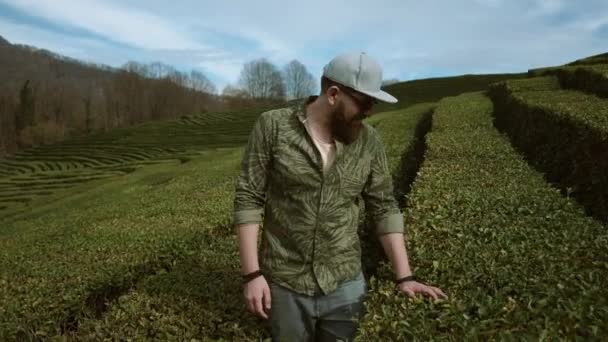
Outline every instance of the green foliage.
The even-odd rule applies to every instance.
[[[561,87],[579,90],[595,95],[606,98],[608,98],[608,64],[598,64],[589,66],[573,68],[568,68],[560,69],[556,71],[562,85]]]
[[[490,85],[490,89],[497,87],[503,87],[507,90],[512,92],[531,91],[538,91],[559,90],[560,88],[559,79],[553,75],[547,76],[541,76],[523,79],[511,80],[500,82]]]
[[[40,206],[26,216],[2,222],[0,245],[0,288],[1,340],[40,338],[60,335],[96,339],[107,335],[122,338],[126,336],[166,338],[179,328],[175,323],[185,319],[188,336],[214,331],[208,336],[233,336],[235,324],[244,324],[243,331],[257,329],[253,320],[234,320],[234,315],[242,309],[239,295],[237,246],[229,224],[231,217],[232,195],[241,149],[210,152],[185,164],[158,165],[139,170],[118,180],[97,185],[80,194],[75,193]],[[185,297],[174,302],[175,298],[190,290],[192,296],[202,296],[210,300],[212,286],[223,294],[232,293],[232,302],[225,296],[219,296],[224,304],[232,305],[233,311],[220,314],[224,308],[217,301],[216,310]],[[146,315],[156,307],[167,314],[157,321]],[[139,318],[128,325],[122,324],[126,314]],[[224,328],[217,328],[217,319],[229,321]],[[181,280],[182,289],[177,288],[173,279]],[[160,178],[165,181],[161,184],[151,184]],[[224,278],[218,278],[218,272],[224,272]]]
[[[513,144],[530,160],[531,164],[544,172],[548,181],[558,184],[564,194],[575,197],[591,214],[604,222],[608,222],[608,100],[577,91],[565,90],[542,90],[532,91],[531,89],[546,89],[539,86],[538,78],[530,79],[527,86],[515,86],[512,81],[494,86],[489,93],[495,103],[496,126],[510,136]]]
[[[413,270],[423,281],[440,287],[450,298],[444,302],[434,302],[427,298],[410,299],[394,287],[391,266],[385,263],[370,283],[370,292],[366,303],[367,313],[361,326],[357,341],[381,340],[386,341],[423,340],[555,340],[559,338],[597,340],[608,334],[608,291],[605,286],[608,281],[608,263],[605,259],[608,234],[604,226],[586,216],[575,202],[562,196],[545,182],[510,145],[509,141],[492,126],[492,103],[479,92],[441,100],[433,116],[433,126],[427,137],[428,148],[423,163],[408,199],[408,206],[405,213],[407,245]]]
[[[608,61],[605,61],[605,64],[571,64],[564,66],[546,68],[534,69],[529,70],[528,75],[531,77],[546,76],[555,75],[559,81],[560,88],[565,88],[583,91],[593,95],[596,95],[604,98],[608,97]],[[532,90],[534,87],[530,83]]]
[[[381,113],[372,116],[367,122],[376,128],[381,137],[389,163],[389,167],[393,176],[394,196],[402,207],[405,202],[405,198],[415,177],[422,159],[424,137],[430,126],[430,115],[434,104],[424,103],[412,106],[407,109]],[[383,260],[387,260],[379,240],[373,233],[375,222],[366,217],[363,201],[360,197],[359,202],[361,206],[360,225],[359,231],[362,249],[362,263],[365,275],[368,276],[375,273],[378,266]]]
[[[382,88],[399,99],[399,103],[393,104],[380,103],[374,110],[378,112],[390,111],[400,108],[405,108],[418,103],[430,103],[435,102],[444,97],[457,95],[466,92],[477,91],[486,89],[490,84],[509,79],[518,79],[526,76],[525,72],[516,74],[500,74],[478,75],[465,75],[452,77],[434,78],[408,81],[395,84]]]
[[[6,217],[29,210],[31,203],[39,197],[40,190],[47,189],[66,190],[75,185],[97,179],[115,177],[147,165],[162,163],[172,163],[178,160],[182,163],[187,162],[191,156],[198,156],[200,151],[241,146],[246,142],[251,127],[261,108],[252,108],[238,113],[207,113],[199,115],[184,115],[180,119],[161,122],[150,122],[126,129],[118,129],[106,134],[99,133],[83,137],[69,139],[60,143],[35,147],[20,151],[10,158],[0,159],[0,194],[13,194],[0,199],[0,217]],[[60,182],[52,179],[61,176],[64,180]],[[115,172],[127,169],[128,172]]]
[[[578,92],[560,90],[568,73],[581,78],[574,69],[563,68],[541,77],[522,80],[523,75],[473,75],[399,83],[386,88],[402,100],[395,106],[378,106],[376,115],[366,121],[380,132],[394,177],[395,195],[404,209],[408,251],[413,271],[425,281],[440,286],[451,298],[438,304],[423,298],[410,299],[394,289],[392,270],[376,238],[369,238],[364,209],[360,220],[364,263],[370,283],[365,315],[357,340],[550,340],[563,339],[598,340],[608,335],[608,292],[607,230],[569,196],[582,193],[583,185],[568,189],[563,197],[512,148],[535,135],[547,142],[535,158],[556,165],[575,164],[580,179],[591,179],[594,189],[607,189],[605,180],[606,104],[604,100]],[[91,340],[140,339],[150,340],[257,341],[269,337],[266,324],[245,310],[238,276],[240,267],[235,233],[230,225],[234,187],[243,147],[261,107],[235,113],[184,115],[177,120],[149,123],[30,149],[0,163],[0,340],[64,339]],[[497,116],[492,118],[492,103],[480,93],[469,93],[432,103],[445,96],[486,89],[490,83]],[[511,142],[494,127],[504,125],[522,137]],[[605,76],[605,65],[584,68]],[[596,83],[596,79],[588,78],[575,84]]]

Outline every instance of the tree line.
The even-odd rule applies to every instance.
[[[220,93],[214,84],[200,71],[181,72],[169,65],[159,62],[147,64],[131,61],[118,68],[76,60],[46,50],[24,45],[10,44],[0,36],[0,76],[3,81],[0,85],[0,156],[13,153],[23,148],[60,141],[69,137],[109,131],[114,128],[125,127],[152,120],[176,119],[183,115],[201,114],[207,112],[232,112],[252,106],[263,107],[284,105],[289,100],[302,98],[317,92],[317,83],[303,64],[295,59],[280,69],[265,58],[256,59],[245,64],[236,85],[227,85]]]

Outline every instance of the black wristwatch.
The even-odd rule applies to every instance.
[[[242,280],[243,278],[242,284],[245,284],[256,278],[260,276],[263,276],[263,274],[260,269],[245,275],[242,275]]]
[[[404,282],[411,281],[417,280],[416,279],[416,278],[413,274],[409,276],[408,276],[395,280],[396,285],[398,285]]]

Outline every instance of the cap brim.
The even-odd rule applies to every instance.
[[[359,92],[365,94],[378,100],[383,102],[390,103],[397,103],[398,99],[384,91],[381,90],[377,92],[371,92],[359,90],[356,90]]]

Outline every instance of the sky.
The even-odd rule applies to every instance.
[[[26,44],[85,61],[119,67],[130,61],[145,63],[160,61],[182,71],[198,70],[206,75],[220,91],[228,84],[236,85],[244,63],[264,57],[280,68],[295,59],[303,63],[318,81],[324,65],[337,55],[346,52],[365,52],[381,64],[384,79],[407,80],[468,74],[523,72],[531,68],[558,65],[591,55],[608,52],[608,0],[432,0],[422,1],[400,0],[332,0],[287,1],[271,0],[234,0],[218,1],[196,0],[0,0],[0,35],[13,44]]]

